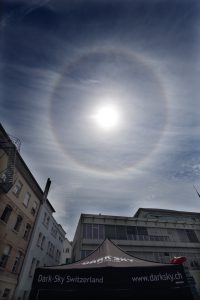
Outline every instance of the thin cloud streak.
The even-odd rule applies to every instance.
[[[55,216],[68,232],[68,236],[72,239],[80,213],[100,213],[132,216],[139,207],[155,207],[182,210],[198,210],[200,206],[192,186],[199,183],[200,168],[199,115],[200,105],[198,100],[199,56],[199,5],[197,0],[185,1],[120,1],[33,1],[16,1],[5,2],[3,21],[3,49],[0,62],[1,72],[1,121],[7,132],[20,138],[22,142],[21,153],[36,178],[43,188],[47,177],[51,177],[52,183],[49,199],[56,210]],[[119,129],[110,133],[101,131],[89,118],[95,109],[109,102],[114,103],[120,108],[124,121]],[[20,12],[18,17],[15,12]]]

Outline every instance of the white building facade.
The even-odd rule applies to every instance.
[[[32,236],[20,274],[16,290],[14,299],[19,300],[27,300],[31,289],[34,273],[37,267],[57,265],[61,264],[63,261],[63,253],[65,249],[65,232],[61,225],[57,223],[53,216],[54,209],[47,199],[41,206],[36,222]]]
[[[159,209],[146,209],[140,208],[133,217],[128,217],[101,215],[82,214],[77,227],[72,247],[72,261],[76,261],[86,256],[96,248],[106,237],[111,239],[126,252],[139,258],[164,263],[169,263],[172,258],[176,256],[185,256],[188,260],[184,263],[196,281],[196,286],[200,294],[200,213],[185,212]]]
[[[68,264],[72,261],[71,260],[72,244],[66,237],[63,243],[63,251],[61,255],[60,265],[61,264]]]

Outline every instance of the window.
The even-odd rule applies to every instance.
[[[81,259],[82,259],[86,257],[92,252],[94,251],[92,250],[81,250]]]
[[[25,207],[29,207],[28,206],[31,196],[32,195],[28,192],[27,192],[24,198],[24,199],[23,203]]]
[[[82,231],[83,238],[90,239],[103,239],[104,237],[104,225],[102,224],[83,224],[83,233]]]
[[[0,259],[0,267],[5,268],[9,257],[11,252],[12,248],[10,245],[6,245],[8,246],[5,246],[3,253]]]
[[[29,277],[32,277],[33,275],[35,266],[36,260],[37,259],[33,258],[31,264],[29,272]]]
[[[127,226],[116,226],[116,238],[119,240],[127,240],[126,227]]]
[[[27,223],[26,226],[23,238],[25,239],[23,240],[28,240],[30,233],[31,229],[31,225]]]
[[[12,269],[12,273],[17,273],[20,263],[20,262],[22,256],[22,252],[19,251],[15,259],[14,265],[13,265]]]
[[[61,236],[59,236],[59,240],[62,244],[63,242],[63,240]]]
[[[12,207],[8,205],[7,205],[4,210],[1,216],[1,220],[6,223],[8,222],[10,216],[12,211]]]
[[[41,246],[42,234],[40,231],[37,242],[37,246],[40,247]]]
[[[37,203],[35,200],[31,209],[31,214],[34,216],[36,212],[37,208]]]
[[[5,288],[2,296],[2,299],[6,299],[4,300],[9,299],[9,295],[11,290],[7,288]]]
[[[40,262],[41,261],[37,260],[36,267],[37,269],[39,266]]]
[[[28,291],[26,290],[24,290],[23,296],[22,300],[27,300],[28,298]]]
[[[54,254],[55,246],[49,241],[48,243],[47,254],[52,257],[54,256]]]
[[[116,239],[116,226],[114,225],[106,225],[105,228],[105,237],[113,239]]]
[[[57,234],[57,230],[55,225],[54,223],[51,230],[51,234],[56,238]]]
[[[57,248],[56,255],[56,261],[59,262],[61,253],[60,252]]]
[[[18,232],[20,228],[22,222],[22,218],[19,214],[17,217],[17,218],[14,228],[14,230]]]
[[[46,224],[47,228],[48,228],[50,217],[48,215],[46,222]]]
[[[44,249],[45,241],[46,240],[45,236],[43,236],[41,244],[41,249],[43,250]]]
[[[136,239],[137,231],[135,226],[127,226],[127,239],[130,240],[135,240]]]
[[[137,227],[138,235],[148,235],[147,228],[145,227],[140,226],[142,227]]]
[[[44,226],[48,228],[50,219],[49,215],[48,217],[46,212],[44,215],[43,224],[46,225]]]
[[[23,185],[21,182],[22,181],[18,181],[14,187],[13,190],[14,195],[17,197],[18,197],[22,189]]]
[[[196,234],[194,230],[188,229],[186,229],[186,231],[189,241],[194,243],[198,243],[199,241]]]

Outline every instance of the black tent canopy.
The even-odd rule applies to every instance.
[[[192,297],[185,273],[182,265],[168,264],[164,264],[143,260],[129,255],[123,251],[107,238],[95,251],[85,258],[77,262],[71,264],[48,267],[37,268],[35,272],[30,298],[31,300],[40,299],[98,299],[114,297],[117,299],[166,299],[175,300],[192,299]]]

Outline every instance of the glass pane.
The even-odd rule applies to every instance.
[[[113,239],[116,239],[116,229],[114,225],[105,225],[105,237]]]
[[[104,239],[105,235],[104,237],[104,225],[103,224],[99,224],[99,239]]]
[[[93,224],[93,239],[98,239],[99,238],[98,233],[98,224]]]
[[[127,238],[126,230],[126,226],[116,226],[116,235],[117,239],[122,240],[126,240]]]

